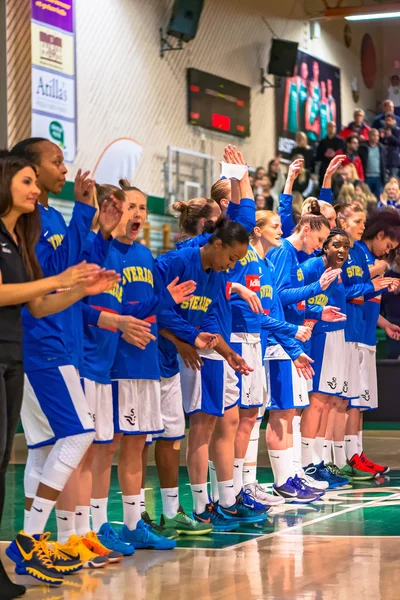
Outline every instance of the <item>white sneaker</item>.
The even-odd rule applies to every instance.
[[[317,489],[321,490],[325,490],[329,487],[329,483],[325,481],[319,481],[313,478],[311,474],[306,474],[304,470],[302,469],[300,473],[297,473],[298,477],[308,486]]]
[[[264,505],[272,506],[276,506],[284,504],[285,502],[284,498],[269,493],[267,489],[261,485],[257,482],[250,484],[246,484],[244,487],[244,491],[253,497],[257,501]]]

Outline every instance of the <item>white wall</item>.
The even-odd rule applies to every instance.
[[[163,60],[159,58],[159,27],[168,24],[172,0],[85,0],[77,3],[78,140],[79,152],[70,171],[71,178],[79,167],[92,168],[107,143],[119,137],[132,137],[144,147],[143,156],[135,180],[136,185],[155,195],[163,195],[162,167],[168,144],[212,154],[219,160],[227,140],[241,146],[247,160],[251,165],[265,164],[275,153],[275,135],[274,90],[267,90],[263,96],[260,92],[259,69],[267,64],[271,34],[261,17],[260,10],[273,3],[256,0],[206,0],[197,37],[181,52],[168,53]],[[251,137],[244,141],[205,131],[205,144],[201,143],[199,129],[187,125],[186,106],[186,67],[195,67],[252,87],[251,120]],[[309,41],[307,20],[301,17],[301,1],[278,0],[274,5],[275,16],[269,16],[268,20],[279,37],[298,41],[303,49],[326,61],[341,66],[342,72],[343,121],[351,119],[354,103],[351,96],[350,84],[353,77],[358,76],[361,90],[360,105],[371,108],[375,107],[375,91],[366,90],[363,84],[359,64],[359,52],[362,27],[354,27],[353,46],[351,50],[345,48],[342,35],[344,21],[323,25],[321,40]],[[380,41],[378,30],[375,39],[378,50]]]

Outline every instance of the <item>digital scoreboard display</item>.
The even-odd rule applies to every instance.
[[[190,124],[240,137],[250,137],[250,88],[248,87],[196,69],[188,69],[187,73],[188,83],[188,120]]]

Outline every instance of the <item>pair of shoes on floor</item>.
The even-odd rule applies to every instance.
[[[296,475],[293,477],[288,478],[286,482],[278,487],[275,483],[273,486],[273,493],[278,496],[282,497],[287,502],[297,504],[306,504],[314,502],[320,499],[324,495],[325,491],[321,489],[308,485],[305,479]]]
[[[99,568],[111,563],[119,562],[123,557],[122,553],[108,549],[100,543],[96,533],[92,531],[85,536],[72,535],[66,544],[61,544],[49,541],[50,533],[39,534],[31,536],[21,531],[6,550],[7,556],[16,564],[15,572],[20,575],[28,575],[43,583],[56,586],[63,583],[64,575],[70,575],[84,568]]]
[[[355,454],[347,463],[344,467],[340,469],[340,473],[347,477],[353,481],[360,481],[373,479],[389,472],[390,468],[386,466],[380,465],[368,460],[363,451],[362,455]]]

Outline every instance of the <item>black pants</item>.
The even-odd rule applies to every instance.
[[[3,512],[5,496],[5,484],[6,472],[10,459],[14,437],[20,413],[22,403],[24,380],[24,372],[22,362],[6,363],[0,361],[0,524]]]

